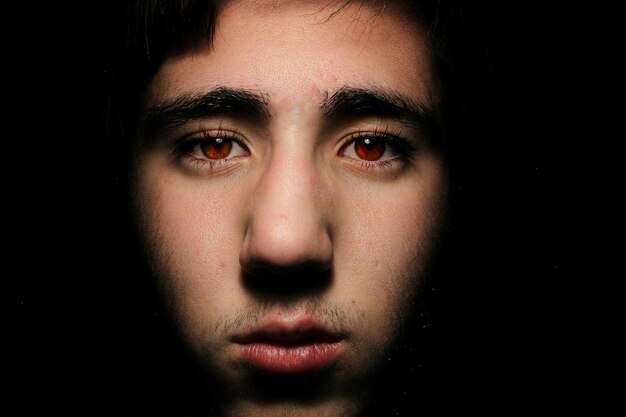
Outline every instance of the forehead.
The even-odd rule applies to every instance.
[[[423,29],[412,19],[407,18],[399,3],[393,2],[382,7],[373,2],[359,1],[338,6],[325,1],[228,1],[219,9],[212,46],[204,47],[165,59],[148,88],[148,100],[153,103],[168,100],[181,94],[196,93],[220,86],[234,87],[262,91],[273,100],[307,93],[311,96],[328,94],[343,86],[374,87],[401,92],[414,97],[427,105],[434,101],[437,91],[426,38]]]

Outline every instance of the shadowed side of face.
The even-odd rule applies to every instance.
[[[221,386],[224,413],[233,416],[280,415],[357,416],[372,380],[385,363],[420,285],[442,218],[446,180],[443,157],[437,152],[439,132],[439,90],[424,33],[393,3],[384,8],[360,2],[339,9],[326,7],[328,2],[255,2],[227,2],[219,11],[213,46],[166,58],[149,85],[143,110],[134,171],[134,194],[143,237],[150,252],[149,258],[186,344]]]

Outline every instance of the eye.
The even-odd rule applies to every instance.
[[[220,138],[213,138],[203,142],[198,145],[200,145],[200,149],[204,155],[210,159],[222,159],[228,157],[231,152],[233,148],[233,143],[230,139]]]
[[[236,140],[223,136],[207,136],[191,143],[185,152],[191,156],[198,159],[212,161],[223,160],[241,156],[247,155],[248,151],[240,144]]]
[[[388,139],[367,136],[367,137],[358,138],[351,141],[340,151],[341,155],[358,160],[370,162],[382,162],[398,158],[401,154],[389,143]]]

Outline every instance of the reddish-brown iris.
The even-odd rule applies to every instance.
[[[213,138],[207,140],[201,144],[201,149],[204,155],[209,159],[223,159],[227,157],[230,153],[233,145],[232,140],[224,138]]]
[[[369,138],[365,138],[354,141],[354,149],[359,158],[369,161],[375,161],[380,159],[385,153],[386,145],[383,141],[378,140]]]

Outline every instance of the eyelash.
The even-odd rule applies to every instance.
[[[249,154],[248,148],[240,138],[237,132],[218,129],[213,131],[204,130],[198,133],[192,134],[182,138],[175,148],[174,153],[176,158],[181,160],[186,164],[198,170],[204,169],[208,169],[209,173],[213,172],[214,170],[224,168],[234,162],[239,156],[216,159],[214,160],[197,158],[191,154],[191,150],[197,146],[211,139],[217,139],[221,138],[231,141],[241,147],[245,152]]]
[[[401,133],[386,129],[377,129],[369,131],[352,132],[337,152],[338,156],[348,159],[353,164],[366,171],[392,169],[409,161],[416,151],[414,145],[402,138]],[[236,131],[228,131],[217,129],[212,131],[206,130],[183,137],[175,147],[174,152],[176,158],[197,171],[207,169],[209,173],[225,168],[237,160],[239,156],[230,157],[212,160],[199,158],[190,154],[193,148],[211,139],[222,138],[231,141],[241,147],[249,155],[249,149]],[[372,139],[382,142],[393,149],[399,156],[381,161],[370,161],[343,155],[343,152],[352,144],[363,139]]]
[[[403,164],[410,160],[416,151],[414,145],[408,141],[402,138],[402,134],[389,129],[376,129],[371,131],[363,131],[350,134],[346,142],[339,148],[338,155],[350,159],[350,162],[356,164],[362,169],[369,170],[386,169],[390,169],[394,167],[398,164]],[[399,156],[394,158],[381,161],[369,161],[362,159],[356,159],[342,154],[349,146],[357,141],[366,139],[372,139],[383,142],[386,146],[391,146]]]

